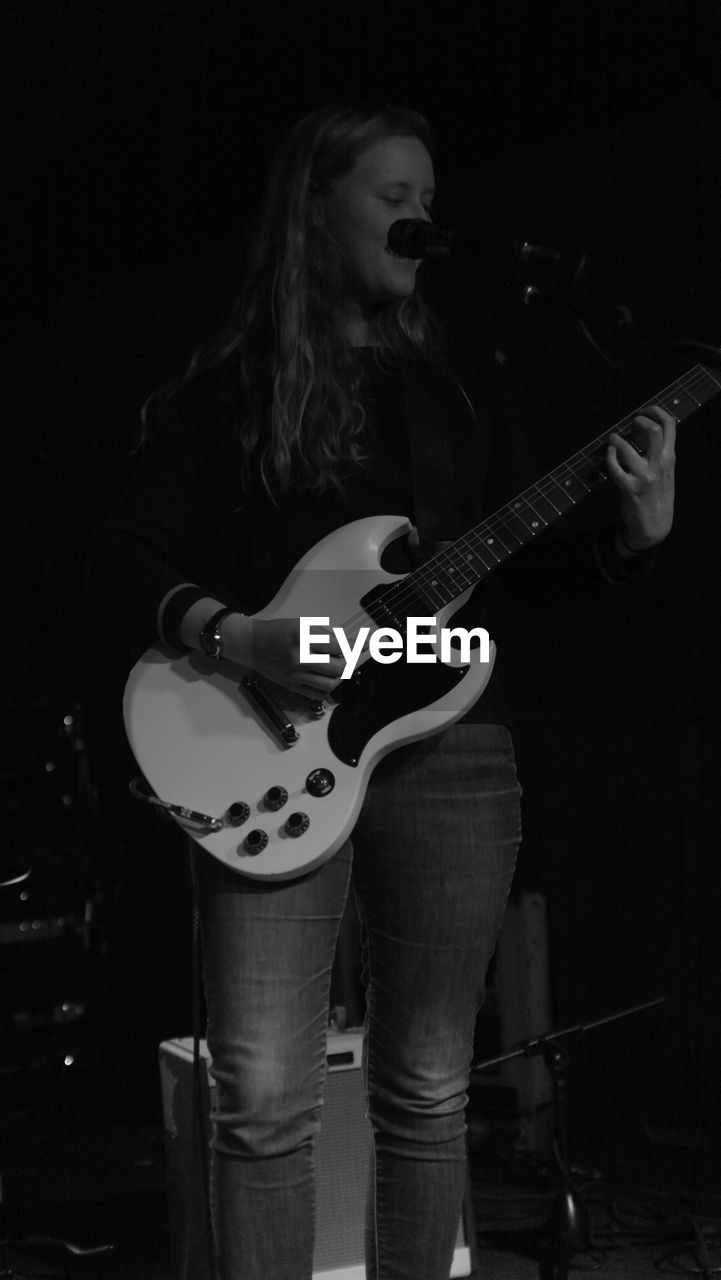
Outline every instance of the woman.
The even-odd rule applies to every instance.
[[[414,404],[434,426],[435,467],[447,488],[443,514],[419,532],[429,538],[450,537],[480,518],[488,463],[488,434],[440,359],[435,326],[416,289],[417,262],[391,254],[387,231],[398,218],[429,219],[434,194],[433,145],[424,117],[406,109],[353,107],[317,110],[294,127],[273,161],[266,202],[249,244],[243,289],[233,329],[196,361],[187,378],[154,399],[155,421],[137,474],[112,516],[93,557],[99,592],[110,584],[125,633],[138,649],[154,641],[218,654],[311,697],[332,695],[345,663],[336,645],[328,663],[300,662],[298,618],[258,620],[250,616],[271,599],[300,556],[324,535],[360,516],[399,512],[413,517],[420,502],[414,471],[418,446],[409,419]],[[505,711],[492,688],[460,725],[392,753],[376,771],[351,841],[317,870],[281,884],[245,879],[205,856],[200,862],[200,897],[209,1044],[218,1096],[211,1167],[213,1222],[219,1280],[309,1280],[313,1255],[313,1142],[320,1120],[330,975],[337,931],[350,886],[360,911],[367,1004],[365,1067],[375,1158],[368,1204],[367,1273],[371,1280],[446,1280],[450,1271],[465,1181],[464,1111],[475,1020],[511,881],[520,834],[519,793]],[[618,436],[608,446],[607,469],[620,494],[620,524],[597,540],[596,557],[604,575],[620,582],[669,531],[673,498],[673,419],[655,408],[637,419],[642,454]]]

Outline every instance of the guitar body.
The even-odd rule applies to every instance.
[[[435,734],[461,718],[480,696],[490,677],[496,649],[491,643],[489,661],[419,664],[400,661],[386,665],[366,657],[317,717],[309,701],[261,678],[260,684],[299,735],[289,746],[242,683],[251,673],[233,664],[213,661],[197,653],[181,655],[157,645],[148,650],[131,671],[125,690],[124,713],[127,736],[141,771],[159,800],[223,821],[218,830],[172,815],[205,850],[235,871],[259,879],[289,879],[308,872],[332,856],[350,835],[359,813],[373,768],[382,757],[401,745]],[[390,542],[410,532],[410,522],[399,516],[381,516],[356,521],[327,536],[302,558],[270,604],[256,615],[260,620],[281,617],[329,617],[331,626],[348,628],[349,619],[375,625],[360,603],[372,588],[403,580],[381,569],[381,555]],[[437,635],[471,593],[466,591],[437,613]],[[228,816],[231,805],[247,805],[248,813],[238,825],[238,809]]]

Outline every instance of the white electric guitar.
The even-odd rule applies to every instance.
[[[453,656],[427,664],[400,661],[388,666],[364,654],[353,675],[324,703],[311,701],[238,666],[153,646],[132,669],[125,689],[124,714],[128,740],[148,786],[130,784],[135,793],[175,819],[203,848],[233,870],[258,879],[288,879],[306,873],[332,856],[350,835],[359,813],[373,767],[392,749],[438,732],[461,718],[480,696],[490,677],[496,647],[491,644],[488,662]],[[255,617],[327,617],[352,642],[361,627],[403,630],[408,617],[435,616],[437,637],[479,581],[549,526],[602,482],[607,431],[496,513],[406,575],[392,575],[381,569],[380,558],[389,543],[411,531],[409,521],[399,516],[371,517],[346,525],[320,542],[300,560],[272,602]],[[721,390],[721,378],[699,364],[653,399],[680,421]],[[632,433],[633,413],[612,428],[623,437]]]

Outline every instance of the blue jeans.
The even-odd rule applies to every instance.
[[[218,1100],[211,1166],[211,1194],[219,1280],[311,1280],[314,1223],[313,1148],[321,1117],[330,978],[338,928],[351,883],[360,913],[367,1006],[365,1070],[376,1164],[368,1209],[366,1268],[369,1280],[448,1280],[465,1186],[465,1103],[476,1015],[510,887],[520,835],[519,796],[510,736],[503,726],[466,724],[394,752],[376,768],[353,838],[321,868],[300,879],[274,884],[244,879],[209,858],[203,860],[200,893],[209,1043]]]

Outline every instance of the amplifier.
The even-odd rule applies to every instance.
[[[366,1115],[361,1070],[361,1032],[352,1029],[328,1033],[328,1069],[321,1129],[316,1148],[316,1237],[313,1280],[365,1280],[364,1253],[364,1216],[371,1137]],[[193,1142],[193,1038],[164,1040],[159,1049],[171,1246],[179,1278],[210,1280],[204,1222],[202,1164],[197,1142]],[[456,1278],[474,1276],[475,1247],[470,1197],[467,1193],[450,1275]],[[214,1101],[214,1084],[208,1072],[209,1059],[205,1041],[201,1041],[201,1095],[203,1118],[202,1142],[207,1146],[210,1135],[209,1115]]]

